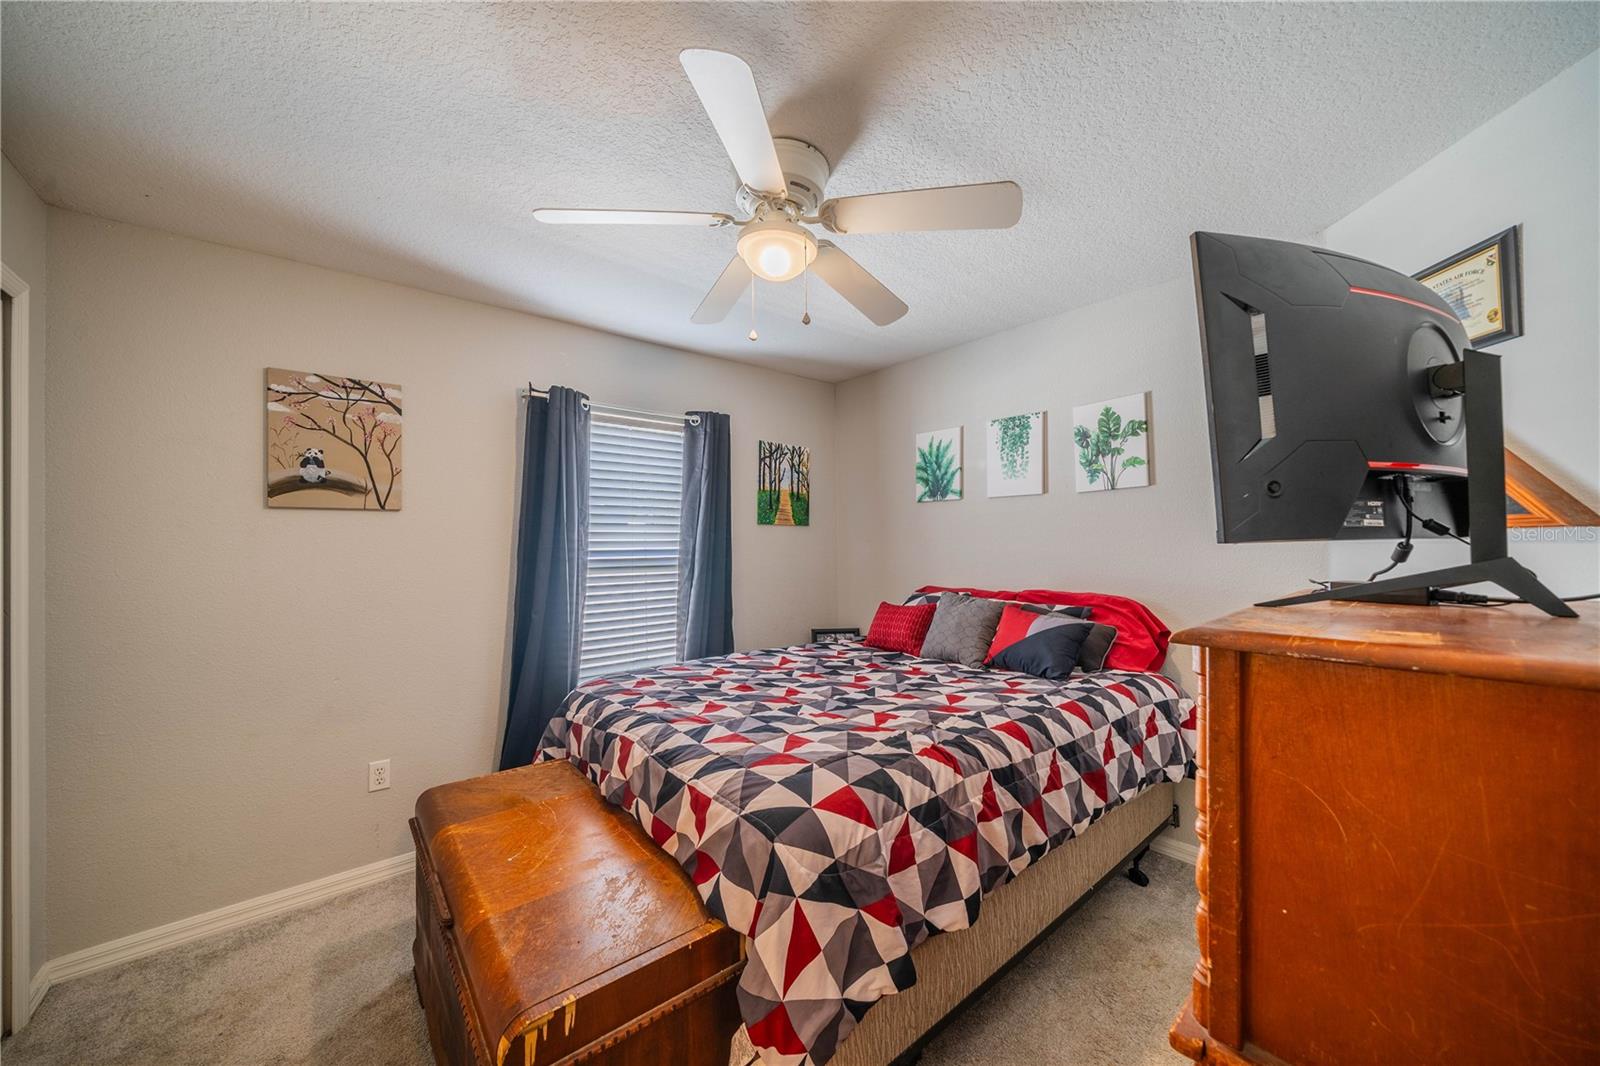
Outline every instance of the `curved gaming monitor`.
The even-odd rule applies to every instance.
[[[1472,536],[1473,564],[1293,597],[1292,603],[1316,599],[1395,598],[1398,593],[1424,590],[1413,602],[1439,602],[1439,589],[1490,580],[1557,615],[1574,613],[1506,554],[1503,441],[1498,357],[1470,349],[1465,330],[1451,308],[1430,289],[1400,272],[1329,250],[1274,240],[1198,232],[1191,239],[1209,415],[1219,543],[1406,537],[1414,526],[1432,535]]]
[[[1399,470],[1413,475],[1414,508],[1465,536],[1467,532],[1467,461],[1460,397],[1433,401],[1421,369],[1459,360],[1468,343],[1463,326],[1444,300],[1418,281],[1363,260],[1288,242],[1198,232],[1191,237],[1209,404],[1219,542],[1397,538],[1403,513],[1389,476]]]

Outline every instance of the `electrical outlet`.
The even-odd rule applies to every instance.
[[[387,789],[391,786],[390,773],[390,759],[369,762],[368,791],[373,792]]]

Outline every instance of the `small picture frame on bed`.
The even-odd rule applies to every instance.
[[[859,627],[827,627],[823,628],[811,628],[811,642],[816,643],[861,640],[861,632]]]

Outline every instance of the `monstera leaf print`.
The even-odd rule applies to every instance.
[[[1124,457],[1127,442],[1143,435],[1147,429],[1147,421],[1142,419],[1124,419],[1108,404],[1100,412],[1093,431],[1083,424],[1075,425],[1073,430],[1074,440],[1078,447],[1078,460],[1090,484],[1099,484],[1103,478],[1107,489],[1117,489],[1119,480],[1128,469],[1145,466],[1145,459],[1137,455]]]

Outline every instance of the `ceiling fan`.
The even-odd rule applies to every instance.
[[[907,305],[830,240],[819,240],[805,227],[819,225],[834,234],[967,229],[1008,228],[1019,221],[1023,192],[1015,182],[1006,181],[823,199],[831,167],[820,151],[803,141],[771,135],[750,67],[738,56],[714,50],[687,49],[679,58],[742,182],[733,196],[740,217],[722,212],[540,208],[533,213],[539,221],[558,224],[630,224],[739,228],[736,252],[690,319],[697,324],[722,322],[756,277],[769,282],[786,282],[810,270],[878,326],[887,326],[907,313]]]

